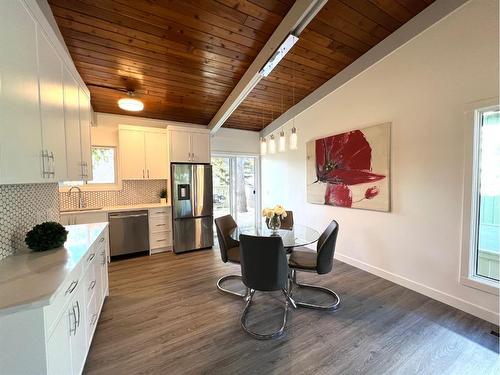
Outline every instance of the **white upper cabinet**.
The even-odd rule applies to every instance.
[[[119,146],[120,158],[121,178],[126,180],[129,179],[143,179],[146,177],[145,164],[145,148],[143,131],[137,130],[120,128],[119,133]]]
[[[77,180],[82,180],[84,176],[83,175],[81,155],[82,155],[81,146],[80,121],[79,116],[79,87],[76,81],[66,67],[64,70],[64,111],[65,131],[67,162],[67,168],[68,180],[72,181]]]
[[[175,130],[169,130],[170,148],[170,158],[171,162],[191,162],[191,134],[187,131]]]
[[[80,128],[81,150],[81,160],[82,172],[83,180],[92,180],[92,169],[91,146],[91,116],[90,99],[83,89],[79,88],[79,110]]]
[[[207,133],[200,133],[196,132],[191,134],[191,145],[192,161],[198,163],[210,163],[211,159],[210,154],[210,135]]]
[[[41,153],[42,149],[39,104],[36,35],[36,24],[21,2],[16,0],[0,1],[0,183],[4,184],[13,183],[26,183],[42,181]]]
[[[66,149],[64,140],[65,136],[64,107],[63,78],[63,65],[52,46],[43,32],[38,32],[37,36],[38,44],[39,78],[40,110],[42,129],[42,166],[45,177],[57,181],[67,179]]]
[[[173,162],[198,163],[210,163],[210,138],[208,130],[191,128],[169,127],[170,151],[170,161]]]
[[[142,127],[138,126],[119,125],[119,142],[120,158],[121,178],[126,180],[129,179],[168,179],[169,173],[169,168],[167,146],[167,135],[164,129]]]
[[[153,132],[144,132],[145,140],[145,150],[146,172],[147,179],[167,179],[169,174],[167,143],[167,136],[166,132],[161,133]]]
[[[9,0],[0,2],[0,184],[34,183],[67,180],[79,180],[92,177],[90,159],[90,101],[82,81],[78,82],[75,78],[79,78],[63,47],[51,29],[39,22],[44,17],[36,1]],[[82,97],[80,109],[79,95]]]

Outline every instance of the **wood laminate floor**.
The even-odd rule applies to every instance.
[[[85,374],[363,374],[500,374],[498,339],[489,332],[498,327],[417,293],[336,260],[333,273],[325,276],[299,273],[299,280],[331,287],[341,295],[342,305],[336,312],[324,312],[305,309],[291,310],[284,337],[271,341],[258,341],[245,334],[239,326],[244,301],[217,292],[215,285],[217,279],[226,274],[239,272],[239,267],[221,263],[218,249],[176,255],[167,253],[113,262],[110,266],[110,295],[105,303],[85,368]],[[253,329],[264,331],[279,327],[282,296],[257,293],[254,307],[249,316]]]

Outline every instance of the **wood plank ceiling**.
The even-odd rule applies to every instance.
[[[282,19],[293,4],[292,0],[48,0],[77,69],[90,90],[92,105],[95,111],[193,123],[207,125]],[[272,73],[260,82],[223,126],[258,131],[329,79],[429,5],[434,0],[330,0],[302,33],[298,42]],[[121,111],[116,102],[125,94],[115,89],[134,90],[145,105],[144,111],[137,113]]]

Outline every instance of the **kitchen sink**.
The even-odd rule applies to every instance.
[[[79,208],[62,210],[60,211],[61,213],[74,212],[81,212],[94,211],[98,211],[102,210],[102,207],[98,208]]]

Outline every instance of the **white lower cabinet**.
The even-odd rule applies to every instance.
[[[66,309],[57,324],[47,344],[47,372],[50,374],[71,374],[73,370],[71,366],[72,362],[70,344],[70,327],[71,311]]]
[[[149,210],[149,232],[150,254],[172,250],[172,237],[171,214],[171,207],[153,208]]]
[[[61,375],[76,375],[82,373],[93,336],[105,298],[108,294],[108,277],[107,262],[108,232],[107,227],[96,239],[68,276],[67,276],[51,299],[50,304],[43,307],[29,309],[4,316],[0,316],[0,350],[5,351],[14,350],[11,354],[2,356],[0,352],[0,374],[38,374]]]

